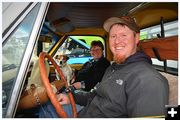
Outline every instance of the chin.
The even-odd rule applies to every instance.
[[[117,63],[123,63],[126,59],[125,54],[115,54],[114,57],[114,61]]]

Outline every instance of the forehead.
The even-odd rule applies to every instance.
[[[90,48],[92,49],[93,47],[93,49],[98,48],[102,48],[100,46],[94,45]]]
[[[130,28],[125,25],[119,24],[115,24],[110,28],[110,32],[108,33],[115,33],[120,31],[124,32],[125,31],[132,31]]]

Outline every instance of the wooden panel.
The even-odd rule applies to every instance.
[[[145,52],[146,54],[152,58],[157,58],[161,60],[178,60],[178,36],[173,36],[171,37],[161,38],[157,38],[149,40],[140,41],[139,48]]]

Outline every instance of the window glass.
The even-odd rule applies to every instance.
[[[160,35],[161,33],[160,25],[155,25],[157,26],[148,27],[150,28],[142,29],[140,32],[140,40],[155,38],[157,38],[158,34]],[[178,21],[173,21],[171,22],[165,23],[164,25],[165,37],[173,36],[178,35]],[[172,70],[176,72],[177,72],[178,66],[178,61],[172,60],[167,60],[167,70]],[[153,64],[162,68],[163,68],[164,64],[164,62],[162,61],[157,60],[159,59],[152,58]]]
[[[90,48],[91,42],[95,40],[98,41],[98,40],[102,42],[104,46],[104,41],[101,37],[97,36],[69,36],[63,43],[59,48],[57,51],[54,56],[59,55],[67,55],[69,57],[68,64],[83,64],[88,61],[88,60],[92,58],[90,54]]]
[[[167,67],[166,68],[167,72],[170,73],[177,75],[178,73],[178,61],[172,60],[166,60]],[[157,60],[159,59],[152,58],[152,61],[154,66],[157,70],[164,71],[164,62],[162,61]]]
[[[160,36],[161,34],[161,32],[160,25],[155,25],[157,26],[148,27],[150,28],[142,29],[140,32],[140,40],[146,39],[157,38],[158,33]],[[178,21],[172,21],[174,22],[169,22],[164,24],[165,36],[166,37],[171,36],[178,35]]]
[[[20,65],[24,55],[24,52],[28,43],[29,38],[38,12],[40,5],[41,4],[39,4],[34,7],[34,8],[25,18],[17,27],[12,33],[10,37],[3,43],[2,50],[2,82],[3,94],[2,99],[3,113],[5,113],[9,98],[11,94],[12,89],[16,79]]]

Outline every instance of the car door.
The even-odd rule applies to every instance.
[[[48,8],[48,3],[41,3],[15,2],[11,2],[9,3],[3,3],[3,9],[2,22],[3,26],[2,47],[2,117],[14,117],[16,111],[17,105],[23,85],[25,81],[24,79],[26,74],[27,74],[28,69],[27,69],[30,64],[30,61],[34,47],[40,32],[44,19],[46,13]]]

